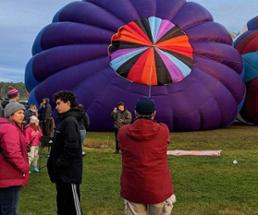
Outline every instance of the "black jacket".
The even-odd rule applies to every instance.
[[[80,184],[82,180],[82,149],[80,139],[80,135],[79,126],[78,122],[76,118],[76,111],[72,109],[65,113],[60,115],[60,121],[56,128],[54,139],[47,165],[48,169],[48,173],[50,178],[52,182],[59,182]]]
[[[76,107],[72,110],[74,111],[74,115],[79,123],[80,129],[82,130],[86,129],[85,130],[89,128],[90,122],[90,121],[89,117],[87,113],[84,109],[79,107]]]
[[[39,112],[39,119],[42,121],[44,121],[52,116],[52,109],[50,104],[48,102],[45,106],[41,106],[39,109],[38,114]]]

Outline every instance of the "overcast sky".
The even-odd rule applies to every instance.
[[[15,82],[24,81],[24,73],[26,64],[31,57],[31,50],[32,44],[38,32],[45,26],[51,22],[53,17],[57,11],[68,3],[73,2],[72,0],[0,0],[0,81],[10,81]],[[213,16],[216,22],[223,24],[229,31],[239,32],[243,29],[247,21],[257,15],[258,11],[258,5],[257,0],[192,0],[202,5],[208,9]]]

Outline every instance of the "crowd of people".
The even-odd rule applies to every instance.
[[[90,122],[89,117],[83,106],[77,103],[76,97],[72,92],[66,91],[57,92],[53,99],[57,113],[56,124],[52,114],[52,108],[48,98],[44,98],[38,110],[36,104],[31,104],[27,108],[19,102],[19,93],[17,89],[10,87],[7,94],[8,102],[0,107],[0,191],[0,215],[17,215],[20,189],[28,183],[30,173],[39,173],[38,161],[40,144],[45,141],[52,141],[49,157],[47,163],[47,168],[50,180],[56,185],[56,202],[58,215],[83,215],[80,205],[80,186],[82,182],[84,149],[83,144]],[[175,198],[171,174],[169,169],[167,157],[167,146],[170,141],[169,129],[166,125],[155,121],[156,111],[154,100],[147,97],[141,97],[137,102],[135,108],[135,119],[126,107],[125,102],[119,102],[111,112],[111,117],[113,121],[115,137],[115,154],[121,154],[122,160],[122,170],[120,182],[121,190],[120,194],[124,201],[124,215],[167,215],[171,214]]]

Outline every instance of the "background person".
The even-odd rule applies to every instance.
[[[54,134],[55,124],[54,120],[52,116],[52,108],[50,104],[49,105],[49,100],[48,98],[44,98],[41,103],[38,111],[38,115],[40,122],[40,126],[42,130],[43,134],[43,136],[41,140],[41,146],[50,148]]]
[[[111,115],[113,122],[114,129],[115,135],[115,142],[116,146],[115,153],[119,153],[120,148],[119,146],[119,142],[117,136],[119,129],[123,126],[131,123],[132,119],[132,116],[129,110],[127,110],[124,103],[123,102],[119,102],[118,104],[113,110],[111,114]]]
[[[9,102],[13,102],[13,101],[15,102],[19,102],[20,96],[19,92],[15,87],[9,86],[8,88],[7,95]]]
[[[19,91],[15,88],[11,86],[8,86],[7,97],[7,98],[2,101],[2,107],[4,108],[11,102],[19,102],[20,96]]]
[[[48,98],[44,98],[41,103],[38,111],[40,123],[41,129],[42,127],[43,135],[49,137],[50,137],[51,130],[53,121],[52,118],[52,108],[50,104],[49,105],[49,100]]]
[[[6,118],[0,118],[0,214],[9,215],[18,215],[18,208],[19,194],[22,186],[26,185],[28,181],[29,173],[29,165],[28,160],[25,140],[22,131],[22,123],[24,119],[24,112],[25,108],[22,104],[15,102],[10,102],[5,108],[5,114]]]
[[[35,104],[30,104],[29,107],[30,108],[25,111],[25,120],[26,124],[30,123],[30,117],[33,116],[38,117],[38,112],[37,108]]]
[[[2,104],[2,98],[0,98],[0,117],[4,117],[4,110]]]
[[[172,183],[172,179],[169,168],[167,156],[167,149],[170,139],[168,127],[162,123],[157,123],[154,119],[156,114],[154,101],[147,97],[143,97],[138,100],[135,108],[136,114],[136,119],[132,124],[123,126],[119,131],[118,136],[120,143],[122,158],[122,171],[120,184],[121,186],[121,195],[124,200],[125,209],[124,214],[127,215],[170,215],[175,201],[175,197]]]
[[[37,117],[36,116],[32,116],[31,115],[29,124],[25,129],[25,136],[27,147],[28,148],[29,148],[28,156],[29,158],[29,164],[31,167],[31,171],[37,173],[39,173],[38,163],[39,155],[39,147],[41,138],[43,135],[40,127],[39,126],[39,121]]]
[[[79,121],[80,129],[80,137],[82,145],[82,155],[84,156],[86,154],[84,150],[84,141],[86,137],[86,132],[89,127],[90,123],[90,121],[89,117],[82,104],[78,104],[78,106],[74,108],[74,110],[78,110],[77,119],[78,123]]]

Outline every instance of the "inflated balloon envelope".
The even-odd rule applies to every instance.
[[[38,34],[33,46],[33,56],[26,66],[25,82],[30,94],[30,101],[39,103],[43,97],[51,97],[55,92],[63,89],[71,90],[77,95],[79,102],[85,106],[91,118],[91,130],[112,130],[112,123],[110,113],[115,105],[120,101],[124,101],[128,109],[133,112],[137,99],[141,96],[150,96],[155,100],[157,111],[157,120],[166,123],[171,130],[187,131],[219,128],[230,125],[238,112],[238,107],[244,96],[245,87],[240,77],[242,70],[241,57],[233,47],[230,35],[222,25],[214,22],[210,13],[204,8],[198,4],[181,0],[90,0],[73,2],[63,8],[54,16],[53,23],[47,26]]]
[[[238,37],[234,43],[234,45],[238,51],[242,54],[244,66],[244,78],[247,88],[246,98],[242,109],[240,113],[241,119],[244,119],[244,122],[258,124],[258,108],[257,104],[258,98],[258,17],[253,17],[247,24],[247,31],[242,34]]]

